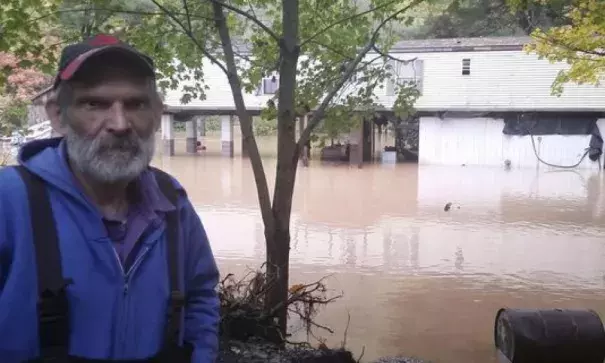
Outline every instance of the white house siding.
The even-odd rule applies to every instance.
[[[471,110],[492,111],[546,111],[567,110],[602,111],[605,104],[605,87],[598,88],[591,85],[566,85],[563,95],[559,97],[551,95],[551,86],[559,71],[566,68],[565,63],[551,64],[545,60],[541,60],[536,56],[519,50],[513,51],[435,52],[431,53],[392,53],[398,59],[410,59],[417,58],[423,61],[422,74],[416,76],[422,79],[422,95],[415,105],[418,110],[435,111],[467,111]],[[387,96],[385,87],[378,95],[382,104],[388,107],[394,102],[395,96]],[[471,59],[470,75],[462,75],[462,59]]]
[[[501,166],[509,159],[512,167],[527,167],[550,168],[538,161],[529,136],[509,136],[502,133],[504,120],[487,118],[448,118],[448,111],[476,112],[522,111],[527,112],[552,111],[570,112],[579,111],[603,112],[605,103],[605,87],[567,84],[561,97],[551,95],[551,86],[559,71],[567,67],[565,63],[552,64],[520,49],[510,51],[520,43],[504,50],[487,50],[475,47],[484,43],[504,43],[512,39],[461,39],[459,44],[472,44],[476,50],[427,52],[425,47],[410,47],[411,42],[403,42],[398,46],[405,51],[391,51],[394,58],[410,60],[415,58],[418,62],[398,68],[399,73],[396,78],[407,80],[411,78],[421,82],[422,94],[414,106],[419,111],[444,112],[444,119],[433,117],[422,117],[420,123],[419,160],[420,164]],[[179,90],[168,91],[165,101],[169,109],[193,109],[202,111],[223,110],[234,110],[233,98],[226,76],[218,67],[206,61],[204,71],[207,96],[205,100],[194,100],[184,105],[180,101],[182,94]],[[589,144],[590,136],[574,135],[543,135],[535,138],[541,158],[550,163],[560,165],[571,165],[577,162]],[[244,93],[245,105],[251,110],[258,110],[264,107],[271,96],[254,93]],[[387,109],[391,108],[396,96],[387,94],[392,89],[386,80],[385,87],[376,89],[377,100]],[[599,164],[586,158],[579,167],[585,169],[597,169]],[[467,58],[470,62],[470,75],[462,75],[463,62]],[[456,48],[448,45],[453,40],[443,40],[444,44],[436,45],[443,50]],[[605,121],[601,120],[598,125],[605,136]],[[367,59],[375,59],[376,55],[369,54]]]
[[[559,110],[574,111],[602,111],[605,104],[605,87],[598,88],[591,85],[566,85],[564,93],[561,97],[551,96],[551,86],[559,71],[566,67],[565,63],[551,64],[521,50],[509,51],[428,52],[424,53],[390,53],[398,59],[417,59],[422,62],[416,68],[416,78],[422,81],[422,94],[415,106],[418,111],[553,111]],[[232,94],[226,76],[217,66],[205,60],[204,69],[205,83],[208,87],[206,100],[195,99],[185,105],[179,101],[183,93],[179,90],[169,90],[164,101],[170,107],[197,109],[234,109]],[[270,96],[253,93],[244,93],[245,104],[252,109],[263,108]],[[395,96],[386,95],[390,88],[387,81],[384,88],[376,88],[376,95],[380,104],[390,108],[395,100]],[[470,59],[470,75],[462,75],[462,59]],[[401,77],[406,78],[413,77],[408,68],[413,68],[414,63],[410,63],[408,67],[400,67]],[[375,59],[376,55],[368,55],[367,59]]]
[[[204,83],[208,88],[205,92],[206,98],[202,100],[198,98],[192,99],[188,103],[184,104],[180,101],[183,94],[182,89],[183,85],[192,85],[192,82],[184,82],[175,90],[168,90],[165,95],[164,101],[168,108],[203,110],[235,110],[233,98],[230,86],[227,78],[224,72],[217,66],[212,63],[208,60],[204,60],[203,66],[204,72]],[[253,110],[259,110],[266,106],[267,102],[273,95],[258,95],[255,93],[250,93],[244,92],[244,101],[248,109]]]
[[[503,134],[504,121],[500,119],[486,118],[455,118],[421,117],[419,125],[419,164],[449,165],[461,165],[504,166],[505,160],[510,160],[512,168],[533,167],[543,169],[551,169],[538,160],[533,149],[530,136],[513,136]],[[578,162],[588,146],[591,135],[542,135],[534,137],[536,148],[541,159],[551,164],[560,165],[572,165]],[[599,169],[599,162],[592,162],[587,156],[578,167],[584,169]],[[605,119],[599,119],[597,124],[602,134],[605,135]],[[600,163],[603,165],[603,156]]]

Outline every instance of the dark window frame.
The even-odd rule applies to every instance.
[[[463,59],[462,60],[462,69],[461,73],[463,76],[467,76],[471,75],[471,59],[469,58],[465,58]]]

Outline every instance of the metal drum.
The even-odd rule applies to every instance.
[[[601,320],[597,313],[591,310],[572,310],[556,309],[548,310],[526,309],[500,309],[496,315],[494,333],[495,344],[497,352],[499,363],[603,363],[605,359],[605,331]]]

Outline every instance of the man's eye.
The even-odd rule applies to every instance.
[[[131,110],[137,110],[145,108],[147,106],[147,102],[146,102],[142,100],[134,100],[126,102],[125,107]]]
[[[88,109],[97,109],[105,107],[107,107],[107,102],[104,102],[96,100],[87,100],[83,102],[84,107]]]

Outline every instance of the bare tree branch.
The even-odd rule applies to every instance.
[[[223,64],[204,47],[197,38],[193,35],[191,30],[188,30],[186,26],[169,10],[157,2],[157,0],[151,0],[162,12],[172,19],[191,40],[197,46],[198,50],[208,58],[211,62],[216,64],[228,77],[229,73],[225,65]]]
[[[247,1],[250,11],[255,18],[258,19],[259,19],[250,0]]]
[[[330,29],[336,26],[354,19],[371,13],[393,4],[401,2],[401,0],[392,0],[381,4],[378,6],[362,12],[354,14],[350,16],[339,20],[323,28],[312,35],[307,39],[301,42],[301,48],[307,43],[313,40]]]
[[[187,0],[182,0],[185,11],[188,28],[189,31],[192,32],[192,26],[190,14],[188,6]]]
[[[605,57],[605,52],[596,50],[582,49],[573,45],[564,43],[560,41],[547,36],[542,36],[534,35],[534,37],[539,39],[544,42],[551,45],[551,46],[556,47],[564,48],[567,50],[579,53],[583,53],[589,55],[601,57]]]
[[[38,17],[32,19],[27,23],[34,23],[51,16],[58,14],[72,13],[79,12],[85,12],[89,11],[98,12],[102,11],[115,13],[116,14],[125,14],[147,16],[158,16],[165,15],[165,12],[153,12],[147,11],[129,10],[117,8],[112,8],[96,7],[94,8],[75,8],[59,10],[53,12],[47,13]],[[191,19],[200,20],[209,20],[213,21],[214,19],[210,17],[199,16],[195,15],[190,15]],[[186,13],[170,12],[175,15],[186,16]]]
[[[245,17],[253,22],[266,32],[269,35],[274,39],[279,42],[280,37],[275,33],[266,25],[259,19],[254,15],[250,14],[243,10],[228,4],[222,1],[218,0],[207,0],[233,12]]]
[[[419,58],[415,57],[410,59],[401,59],[393,56],[380,50],[375,44],[372,48],[376,53],[383,57],[394,61],[397,62],[403,63],[404,65],[415,61]]]
[[[331,46],[318,42],[314,40],[311,40],[307,43],[312,43],[325,48],[327,50],[335,54],[340,56],[345,60],[352,60],[355,58],[345,54],[339,50]]]
[[[233,50],[234,55],[241,59],[245,60],[245,61],[250,63],[251,65],[262,66],[264,66],[262,64],[249,57],[247,54]],[[210,39],[206,39],[206,41],[214,45],[222,47],[222,43],[219,41],[214,40]]]
[[[266,176],[252,127],[252,121],[250,116],[247,112],[242,93],[242,86],[237,72],[231,38],[223,11],[222,5],[218,1],[213,3],[213,8],[215,19],[215,24],[221,40],[227,68],[226,74],[231,88],[236,108],[240,122],[240,127],[244,141],[249,147],[249,153],[250,161],[252,165],[262,218],[266,230],[273,230],[274,226],[274,218],[272,213],[271,202]]]
[[[345,72],[342,78],[326,96],[309,121],[307,126],[302,133],[298,141],[298,146],[301,150],[309,138],[313,130],[323,118],[326,109],[340,90],[348,81],[351,76],[356,70],[358,66],[369,51],[375,47],[375,44],[378,39],[381,29],[389,22],[394,19],[399,15],[405,12],[424,1],[425,0],[413,0],[410,4],[393,13],[381,22],[374,31],[367,44],[362,49],[354,60],[348,64]]]

